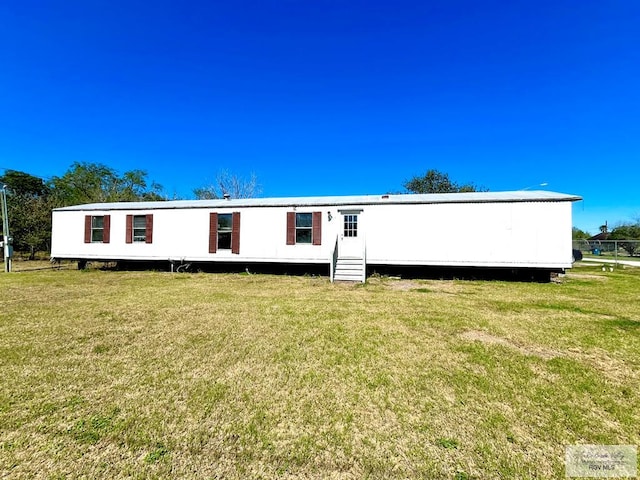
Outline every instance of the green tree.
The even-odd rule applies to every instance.
[[[49,188],[41,178],[32,175],[24,172],[8,169],[0,178],[0,183],[6,185],[8,191],[13,194],[22,195],[22,194],[38,196],[46,196],[49,192]]]
[[[48,251],[50,247],[51,225],[51,211],[54,206],[51,196],[39,196],[23,194],[17,195],[8,196],[8,209],[10,224],[10,232],[14,239],[14,248],[18,251],[29,252],[29,259],[33,260],[37,251]]]
[[[95,163],[83,163],[75,162],[71,167],[62,177],[54,177],[49,184],[57,203],[64,206],[77,204],[128,201],[166,200],[162,195],[162,187],[154,182],[149,185],[147,179],[147,173],[142,170],[132,170],[120,175],[113,169],[104,165]]]
[[[0,181],[7,189],[7,205],[9,221],[9,228],[11,235],[14,239],[14,248],[18,251],[28,251],[30,260],[34,258],[36,251],[49,249],[51,226],[51,211],[52,205],[51,201],[50,190],[41,178],[17,170],[6,170]]]
[[[581,240],[590,238],[591,236],[589,233],[582,230],[576,227],[572,227],[572,239],[575,240]]]
[[[434,169],[430,169],[423,176],[416,176],[404,182],[403,186],[408,192],[417,194],[440,193],[452,193],[467,192],[486,191],[486,189],[476,187],[473,183],[465,184],[459,184],[451,180],[448,174]]]
[[[640,220],[639,222],[622,224],[614,228],[611,232],[609,239],[614,240],[618,240],[618,245],[626,251],[632,257],[640,248]],[[636,240],[627,242],[619,240]]]

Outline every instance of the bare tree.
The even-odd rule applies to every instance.
[[[248,178],[244,178],[237,175],[229,173],[226,169],[217,174],[215,182],[207,186],[200,187],[192,190],[197,199],[218,199],[223,198],[227,195],[231,198],[237,199],[246,198],[252,198],[258,196],[261,192],[256,175],[253,172]]]

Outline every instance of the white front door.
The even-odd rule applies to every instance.
[[[341,211],[342,223],[342,230],[339,236],[339,249],[338,251],[339,257],[348,257],[363,258],[363,232],[361,222],[361,211]]]

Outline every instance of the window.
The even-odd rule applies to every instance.
[[[321,245],[321,236],[322,212],[299,213],[295,212],[287,212],[286,245],[304,244]]]
[[[146,242],[146,215],[137,215],[133,217],[133,242]]]
[[[92,216],[91,219],[91,242],[103,242],[104,236],[104,216]]]
[[[344,237],[358,237],[358,214],[344,214]]]
[[[296,213],[295,222],[296,220],[295,229],[295,240],[296,244],[302,243],[307,244],[312,244],[312,225],[313,227],[312,214],[310,213]]]
[[[110,215],[105,215],[95,216],[87,215],[85,218],[84,241],[86,243],[109,243],[110,239]]]
[[[144,215],[126,215],[126,243],[152,243],[153,229],[153,214],[148,214]]]
[[[231,250],[232,254],[240,254],[240,212],[224,213],[210,212],[209,237],[209,253],[215,253],[219,250]]]
[[[217,242],[217,249],[231,249],[232,229],[232,214],[218,214]]]

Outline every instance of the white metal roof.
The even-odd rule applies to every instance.
[[[64,207],[55,209],[55,211],[109,210],[141,210],[164,209],[217,208],[308,206],[352,206],[382,204],[423,204],[446,203],[491,203],[514,202],[544,202],[577,201],[583,199],[579,196],[548,191],[505,191],[503,192],[481,192],[430,194],[388,194],[376,195],[342,196],[300,197],[200,200],[182,200],[143,202],[130,202],[96,203]]]

